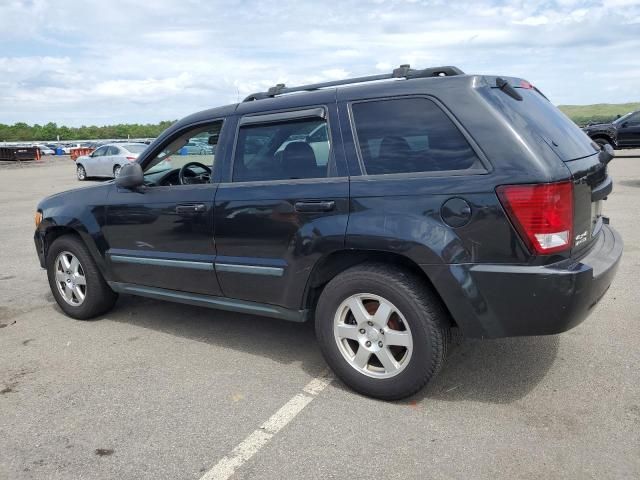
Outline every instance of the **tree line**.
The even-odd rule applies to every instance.
[[[80,139],[116,139],[137,138],[155,138],[175,121],[163,121],[157,124],[122,124],[102,126],[87,126],[75,127],[59,126],[53,122],[42,125],[37,124],[31,125],[21,122],[12,125],[0,124],[0,141],[7,142],[57,141],[58,137],[62,141],[68,141]]]

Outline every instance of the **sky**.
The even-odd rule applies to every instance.
[[[147,0],[0,0],[0,123],[56,123],[69,126],[156,122],[177,119],[196,111],[235,102],[254,91],[262,91],[279,82],[294,85],[391,71],[397,65],[408,63],[414,68],[454,64],[468,73],[510,75],[528,79],[557,104],[620,103],[640,100],[640,0],[471,0],[289,1],[245,1]]]

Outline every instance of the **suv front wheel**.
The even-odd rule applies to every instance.
[[[97,266],[83,242],[76,235],[66,235],[58,238],[53,242],[47,254],[46,263],[48,278],[52,293],[60,308],[68,315],[74,318],[85,320],[103,314],[112,308],[118,296],[106,283]]]
[[[316,312],[316,333],[325,358],[338,377],[355,390],[367,395],[386,400],[400,399],[411,395],[422,389],[439,370],[444,360],[449,336],[448,318],[438,299],[421,279],[408,271],[386,265],[369,263],[354,267],[338,275],[326,285],[319,299]]]

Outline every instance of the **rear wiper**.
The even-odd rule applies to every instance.
[[[496,85],[501,91],[517,101],[522,101],[523,99],[521,95],[505,80],[499,77],[496,80]]]

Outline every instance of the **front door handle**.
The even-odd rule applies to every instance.
[[[328,212],[334,210],[335,206],[335,201],[299,201],[294,204],[296,212]]]
[[[186,214],[201,213],[206,211],[206,204],[187,204],[185,205],[180,205],[176,206],[176,214]]]

